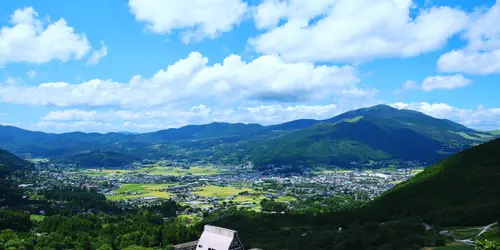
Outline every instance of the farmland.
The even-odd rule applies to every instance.
[[[227,187],[215,186],[212,185],[203,187],[198,191],[194,192],[196,194],[200,196],[209,197],[225,197],[238,194],[239,193],[247,191],[252,191],[252,189],[248,188],[243,188],[239,189],[234,187]]]
[[[135,198],[147,197],[170,198],[170,193],[163,191],[159,191],[175,184],[124,184],[118,189],[114,191],[114,195],[107,196],[107,199],[112,200],[119,200]]]

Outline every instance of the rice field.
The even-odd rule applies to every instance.
[[[135,198],[147,197],[151,197],[166,198],[164,199],[170,198],[170,194],[168,192],[160,191],[160,190],[176,184],[124,184],[118,189],[114,191],[116,194],[105,197],[110,200],[121,200]]]
[[[196,194],[200,196],[208,197],[212,197],[213,196],[223,198],[228,196],[235,195],[241,192],[248,191],[252,191],[252,189],[248,188],[243,188],[239,189],[234,187],[227,187],[215,186],[212,185],[203,187],[198,191],[194,192],[194,194]]]
[[[280,202],[292,202],[298,200],[294,197],[290,196],[281,196],[277,198],[276,197],[275,201]]]

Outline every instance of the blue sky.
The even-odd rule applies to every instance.
[[[157,0],[119,0],[94,2],[53,0],[49,1],[0,1],[0,124],[52,132],[83,131],[137,131],[142,132],[216,121],[273,124],[301,118],[328,118],[349,110],[381,103],[416,110],[441,118],[447,118],[477,129],[485,130],[500,129],[500,25],[500,1],[402,0],[266,0],[262,1],[218,0],[165,1]]]

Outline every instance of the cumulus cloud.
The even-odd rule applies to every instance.
[[[461,10],[445,6],[422,9],[413,9],[417,6],[410,0],[320,0],[316,1],[294,0],[266,0],[255,8],[254,18],[257,28],[268,29],[264,33],[248,41],[257,51],[266,54],[277,53],[288,61],[324,61],[359,62],[377,58],[400,57],[411,57],[439,49],[444,46],[449,38],[463,29],[468,20],[468,14]]]
[[[475,13],[472,18],[463,37],[468,43],[466,47],[458,50],[454,50],[446,53],[441,56],[438,61],[438,69],[443,72],[461,72],[471,74],[485,75],[490,74],[500,73],[500,24],[500,1],[496,1],[495,5],[483,12]]]
[[[418,111],[437,118],[442,118],[451,120],[472,128],[482,130],[491,130],[500,128],[500,108],[487,108],[480,106],[474,109],[457,108],[445,103],[429,103],[425,102],[415,103],[406,103],[401,102],[390,104],[394,107],[400,109],[409,109]]]
[[[114,105],[124,107],[142,107],[182,103],[184,102],[216,99],[221,102],[238,102],[244,100],[288,102],[298,102],[316,100],[338,96],[362,96],[373,95],[377,91],[370,89],[365,90],[357,86],[359,80],[355,68],[348,66],[316,66],[311,63],[287,63],[276,55],[265,55],[248,62],[243,61],[240,56],[231,55],[224,59],[222,63],[208,65],[208,59],[198,52],[193,52],[186,58],[180,60],[148,78],[137,75],[132,77],[129,82],[123,83],[107,80],[96,79],[77,84],[62,82],[43,83],[37,86],[0,86],[0,101],[15,104],[40,105],[53,105],[63,107],[68,107],[80,105],[91,106],[107,106]]]
[[[290,105],[274,104],[276,105],[243,106],[232,108],[210,107],[203,105],[199,105],[188,108],[181,109],[177,108],[165,108],[134,110],[106,110],[102,111],[90,110],[77,110],[77,109],[53,111],[46,114],[38,125],[47,127],[51,124],[55,124],[61,128],[67,123],[67,127],[63,131],[70,131],[78,125],[80,129],[87,125],[84,131],[113,131],[108,129],[114,128],[118,130],[129,129],[134,129],[134,131],[150,131],[193,124],[204,124],[214,122],[234,122],[256,123],[268,125],[280,123],[298,119],[327,119],[346,111],[346,109],[335,104],[319,105]],[[100,129],[96,124],[104,125],[108,123],[107,128]]]
[[[179,1],[147,0],[129,0],[129,6],[132,13],[135,17],[137,21],[146,22],[148,30],[153,32],[162,34],[171,32],[177,30],[182,32],[182,40],[186,43],[193,41],[198,41],[207,38],[214,38],[223,33],[229,31],[243,19],[248,8],[247,2],[240,0],[201,0]]]
[[[52,60],[67,61],[71,59],[81,59],[87,55],[91,49],[91,47],[85,35],[76,33],[73,27],[69,26],[65,19],[60,19],[54,22],[48,22],[38,19],[38,13],[31,7],[25,7],[27,8],[15,10],[10,19],[11,26],[5,26],[0,28],[0,66],[7,63],[12,62],[44,63]]]
[[[424,79],[422,83],[422,89],[425,91],[429,91],[437,89],[452,89],[464,87],[468,85],[472,82],[471,80],[466,78],[462,75],[456,74],[458,75],[446,76],[431,76]]]
[[[439,89],[445,89],[450,90],[452,89],[464,87],[472,83],[472,80],[465,78],[463,75],[457,74],[456,75],[442,76],[431,76],[427,77],[423,80],[421,84],[418,83],[412,80],[408,80],[402,84],[401,88],[395,90],[393,94],[400,94],[406,91],[411,90],[422,90],[426,92]]]
[[[107,47],[104,43],[105,42],[101,42],[101,48],[98,50],[94,51],[87,61],[87,65],[94,65],[98,64],[101,59],[102,58],[106,56],[108,52]]]

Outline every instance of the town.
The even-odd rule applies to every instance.
[[[103,169],[99,168],[83,169],[72,166],[41,161],[35,161],[36,165],[34,173],[40,181],[36,184],[22,186],[35,190],[42,190],[53,186],[68,187],[79,187],[94,191],[105,195],[108,200],[112,200],[125,207],[140,206],[154,203],[160,200],[170,199],[185,207],[184,211],[180,212],[179,216],[186,216],[192,219],[201,217],[204,213],[208,213],[232,207],[260,212],[279,212],[284,213],[286,211],[266,211],[261,204],[263,200],[272,200],[286,205],[287,210],[300,209],[302,201],[311,200],[323,200],[331,197],[342,196],[351,196],[357,199],[372,199],[378,196],[395,185],[410,178],[422,170],[422,168],[368,169],[353,170],[331,169],[318,169],[301,173],[284,174],[276,173],[264,173],[253,170],[251,164],[242,166],[189,165],[173,166],[167,162],[160,162],[145,164],[139,163],[120,169]]]

